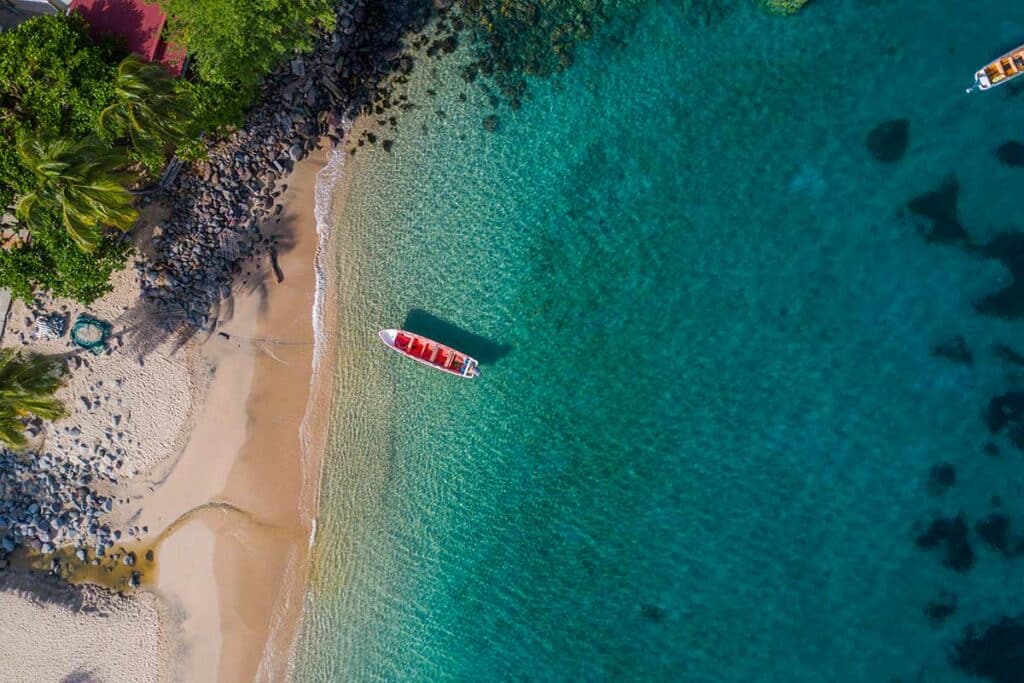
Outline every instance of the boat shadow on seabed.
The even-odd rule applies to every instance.
[[[422,309],[410,309],[402,325],[403,330],[427,337],[462,352],[476,359],[480,365],[492,365],[512,351],[512,345],[499,343],[468,331],[452,323],[442,319]]]

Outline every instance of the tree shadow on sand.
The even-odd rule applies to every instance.
[[[510,353],[513,347],[509,344],[503,344],[464,329],[450,322],[440,318],[422,309],[410,309],[402,326],[407,331],[425,336],[465,353],[474,358],[482,365],[492,365]]]
[[[236,296],[257,296],[260,314],[265,313],[268,288],[284,281],[287,275],[278,265],[278,256],[292,250],[297,245],[296,228],[292,218],[277,218],[265,223],[261,229],[261,243],[266,245],[253,255],[246,255],[240,247],[232,248],[231,237],[225,238],[221,256],[233,260],[227,297],[217,297],[212,294],[202,298],[191,294],[196,289],[167,287],[163,296],[140,299],[132,308],[117,319],[114,334],[125,336],[125,350],[142,360],[159,349],[174,354],[191,340],[203,342],[216,332],[218,328],[234,317]],[[204,311],[207,324],[196,325],[193,311]]]

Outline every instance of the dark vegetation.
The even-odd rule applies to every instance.
[[[1009,166],[1024,166],[1024,143],[1013,141],[1007,141],[999,146],[993,153],[1002,164]]]
[[[962,243],[968,240],[968,234],[959,220],[957,209],[959,190],[959,183],[954,175],[950,175],[934,190],[922,194],[912,199],[907,206],[908,210],[924,222],[922,233],[925,239],[930,242],[948,244]]]
[[[926,530],[917,536],[916,542],[919,547],[926,549],[932,549],[941,551],[942,563],[949,568],[961,573],[969,571],[974,566],[975,556],[969,538],[969,530],[963,515],[950,518],[937,518],[933,520]]]
[[[1020,683],[1024,678],[1024,615],[1015,618],[1005,617],[988,626],[980,635],[975,627],[970,627],[965,630],[963,638],[956,646],[950,658],[954,665],[970,675],[988,680],[994,683]]]
[[[927,604],[924,609],[924,613],[933,624],[937,624],[942,622],[955,613],[957,605],[957,599],[955,594],[943,590],[939,596]]]
[[[930,469],[928,482],[929,490],[933,495],[938,495],[944,493],[956,483],[957,476],[955,467],[949,463],[943,463],[934,466]]]
[[[34,18],[14,30],[0,34],[0,214],[19,196],[34,190],[36,177],[18,154],[19,143],[28,140],[83,139],[94,131],[101,111],[113,101],[117,54],[111,45],[95,45],[86,33],[84,24],[78,16],[53,15]],[[51,290],[56,294],[88,301],[107,290],[107,281],[112,271],[123,264],[128,250],[108,237],[97,247],[98,257],[84,256],[64,231],[59,213],[37,212],[30,236],[22,232],[18,240],[0,245],[0,286],[9,288],[17,297],[28,298],[35,289]]]
[[[959,220],[957,204],[959,184],[951,174],[939,187],[908,202],[908,210],[926,223],[920,233],[929,242],[953,246],[971,255],[999,261],[1009,273],[1010,283],[976,302],[974,308],[979,314],[1012,320],[1024,317],[1024,231],[1003,232],[984,243],[974,242]],[[972,677],[998,683],[1021,683],[1024,679],[1024,615],[1003,615],[993,622],[968,626],[949,656],[950,664]],[[1000,457],[1002,447],[996,442],[1003,438],[1017,450],[1024,451],[1024,389],[1017,386],[992,397],[981,415],[992,437],[981,445],[981,452],[990,457]],[[944,565],[962,572],[971,567],[975,560],[970,538],[971,528],[962,514],[952,518],[936,518],[915,540],[919,547],[941,551]],[[994,510],[973,523],[973,531],[981,542],[1003,560],[1017,562],[1024,553],[1024,536],[1016,531],[1012,517],[1003,511],[1001,497],[994,495],[989,499]],[[924,606],[924,614],[935,625],[958,612],[956,595],[945,591]],[[1024,144],[1012,141],[1001,145],[993,152],[1000,163],[1010,166],[1024,166]],[[1017,369],[1024,366],[1024,356],[1008,344],[995,342],[990,349],[994,358]],[[929,488],[932,493],[949,490],[945,483],[954,479],[941,463],[929,471]],[[960,344],[947,343],[941,353],[936,346],[932,354],[953,359]],[[967,341],[963,340],[962,349],[968,350]]]
[[[900,160],[904,156],[909,140],[909,121],[905,119],[893,119],[879,124],[869,132],[866,138],[866,145],[873,156],[876,160],[885,163],[892,163]]]
[[[38,16],[0,35],[0,214],[8,214],[0,247],[0,285],[25,300],[42,290],[88,303],[108,290],[110,273],[124,266],[131,250],[120,233],[130,228],[136,217],[130,192],[151,184],[174,149],[187,158],[202,157],[208,140],[217,138],[219,131],[241,123],[243,111],[257,95],[259,80],[285,56],[310,48],[317,28],[330,22],[332,0],[268,0],[258,3],[238,3],[227,0],[164,0],[160,3],[174,19],[171,34],[191,52],[197,72],[175,82],[158,67],[127,56],[114,41],[93,42],[79,14]]]
[[[932,355],[943,358],[959,364],[970,365],[973,363],[973,355],[966,341],[963,336],[959,335],[936,345],[932,350]]]
[[[990,432],[994,435],[1005,432],[1010,441],[1016,448],[1024,450],[1024,391],[1011,391],[992,398],[989,403],[987,414],[987,424]]]

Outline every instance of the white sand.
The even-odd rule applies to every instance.
[[[138,300],[139,283],[134,269],[130,267],[113,277],[114,290],[87,307],[65,300],[57,299],[47,302],[45,312],[68,313],[69,331],[58,340],[40,339],[35,336],[34,320],[23,302],[14,302],[5,339],[5,346],[18,346],[37,353],[69,354],[69,366],[72,370],[68,383],[58,394],[72,412],[71,416],[52,425],[31,444],[34,449],[74,453],[99,445],[107,447],[118,446],[124,450],[121,467],[111,462],[111,472],[120,479],[156,470],[183,447],[193,408],[202,389],[194,379],[199,371],[198,351],[191,344],[175,352],[170,341],[140,362],[131,336],[125,333],[134,321],[129,312]],[[108,351],[98,356],[71,344],[70,327],[82,311],[114,325]]]
[[[0,674],[4,681],[32,683],[82,681],[113,681],[154,682],[175,679],[174,660],[168,645],[175,621],[155,595],[142,593],[129,600],[92,587],[74,588],[11,571],[0,573]]]

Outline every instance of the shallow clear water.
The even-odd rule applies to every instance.
[[[974,303],[1012,282],[1000,262],[958,245],[927,242],[927,226],[906,204],[956,175],[959,220],[977,244],[1015,227],[1024,170],[1000,164],[992,150],[1021,132],[1022,101],[1013,89],[965,96],[974,68],[1024,36],[1024,7],[992,2],[814,1],[796,18],[770,18],[742,4],[705,26],[671,2],[650,2],[629,22],[616,23],[581,51],[572,70],[536,84],[522,111],[502,114],[498,133],[484,132],[485,102],[457,76],[457,59],[419,68],[408,92],[421,107],[402,116],[392,152],[364,148],[337,221],[340,360],[308,614],[296,661],[297,680],[425,680],[968,681],[948,660],[964,626],[1024,610],[1021,560],[1003,558],[972,534],[974,568],[956,572],[913,541],[932,517],[963,512],[970,524],[991,512],[995,495],[1018,533],[1023,523],[1021,453],[985,425],[988,400],[1022,385],[1020,369],[996,356],[993,343],[1024,346],[1018,319],[978,314]],[[404,324],[475,353],[484,362],[481,380],[461,382],[393,355],[376,342],[377,329]],[[874,160],[864,139],[883,120],[909,120],[907,153],[891,164]],[[935,356],[932,348],[961,334],[974,354],[970,365]],[[956,594],[957,611],[942,622],[929,621],[923,608],[943,592]],[[944,494],[929,490],[929,467],[953,463],[958,481]]]

